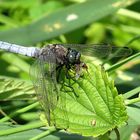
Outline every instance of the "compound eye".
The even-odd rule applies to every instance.
[[[74,63],[75,61],[75,52],[71,50],[68,55],[68,58],[70,63]]]
[[[81,54],[77,51],[69,48],[68,51],[67,56],[66,57],[69,63],[72,64],[76,64],[80,62],[80,58]]]

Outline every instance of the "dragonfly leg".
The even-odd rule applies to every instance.
[[[79,97],[72,86],[76,83],[73,79],[75,78],[73,77],[69,74],[69,70],[71,69],[68,69],[68,67],[63,71],[62,72],[63,65],[60,65],[56,68],[57,72],[57,82],[61,84],[62,85],[60,89],[60,90],[64,92],[73,92],[76,97]],[[66,82],[65,77],[65,75],[67,80],[68,78],[68,82]],[[65,87],[68,87],[70,89],[65,89]],[[63,75],[64,77],[63,78],[59,77]],[[73,82],[74,83],[71,82],[72,80]],[[63,72],[65,73],[62,73]]]
[[[65,92],[70,92],[75,93],[73,94],[77,97],[79,97],[79,94],[78,96],[74,89],[73,86],[76,82],[72,80],[73,79],[71,79],[69,77],[68,82],[67,84],[64,80],[62,84],[61,90]],[[65,87],[69,88],[70,89],[65,89]],[[73,81],[73,83],[71,83],[71,80]]]

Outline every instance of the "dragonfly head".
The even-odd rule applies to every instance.
[[[66,56],[66,58],[70,64],[79,64],[80,63],[80,59],[81,55],[80,52],[77,51],[70,48],[68,48],[68,52]]]

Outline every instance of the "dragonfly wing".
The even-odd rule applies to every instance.
[[[56,60],[55,55],[51,52],[50,52],[47,57],[47,61],[43,61],[41,58],[37,60],[36,61],[33,65],[30,70],[31,79],[33,82],[38,99],[42,107],[45,112],[46,117],[49,125],[54,125],[55,121],[50,119],[54,117],[51,117],[52,114],[53,116],[53,111],[55,108],[57,104],[58,96],[58,92],[56,78]],[[52,121],[53,123],[53,124],[51,123]]]
[[[79,51],[83,54],[85,55],[99,57],[99,58],[112,56],[113,54],[113,57],[118,57],[127,56],[131,54],[132,52],[132,50],[130,48],[126,47],[117,47],[105,44],[88,44],[90,45],[82,44],[63,44],[64,47],[71,48],[75,49]]]

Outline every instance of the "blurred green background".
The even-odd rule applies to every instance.
[[[132,38],[140,36],[140,1],[136,0],[106,0],[102,1],[96,0],[0,0],[0,40],[21,45],[28,46],[32,46],[41,47],[46,44],[53,43],[68,43],[91,44],[111,44],[115,46],[125,46]],[[0,51],[0,90],[1,118],[9,114],[30,104],[35,102],[34,91],[30,79],[29,74],[29,70],[30,66],[34,61],[33,59],[18,55]],[[119,93],[124,93],[129,91],[135,88],[139,88],[140,74],[139,75],[140,63],[140,59],[138,58],[121,67],[120,69],[116,70],[112,76],[118,89]],[[18,124],[25,124],[39,119],[37,112],[39,107],[37,107],[23,113],[16,114],[14,118]],[[140,48],[140,39],[138,39],[128,46],[133,49],[133,53],[139,52]]]

